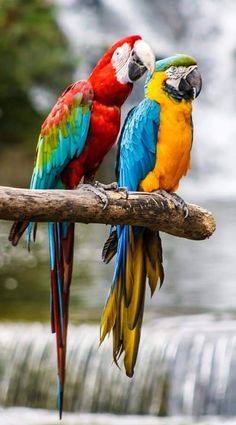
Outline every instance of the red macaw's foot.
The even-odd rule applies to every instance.
[[[92,192],[97,196],[98,196],[101,201],[103,205],[103,209],[106,209],[109,203],[109,200],[106,191],[112,190],[124,194],[125,199],[129,198],[128,197],[128,191],[126,188],[120,187],[118,186],[117,182],[115,182],[108,184],[103,184],[97,181],[88,184],[87,182],[78,186],[76,190],[79,191],[88,191]]]
[[[184,218],[187,218],[189,214],[188,208],[186,203],[185,202],[180,196],[175,193],[171,192],[168,192],[162,189],[158,190],[153,192],[161,195],[172,202],[173,202],[176,208],[180,208],[183,212]]]
[[[104,188],[98,187],[97,187],[95,183],[89,184],[85,183],[78,186],[76,190],[78,191],[76,192],[91,192],[93,193],[99,198],[103,205],[103,209],[106,209],[109,203],[108,197]]]
[[[104,189],[105,191],[108,190],[109,190],[121,193],[122,194],[124,194],[124,198],[127,199],[128,199],[128,189],[124,187],[119,187],[117,182],[113,182],[109,184],[104,184],[97,181],[94,182],[96,183],[94,183],[96,187]]]

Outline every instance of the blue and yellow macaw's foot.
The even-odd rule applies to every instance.
[[[189,214],[188,208],[186,203],[180,196],[175,193],[171,192],[168,192],[162,189],[153,192],[161,195],[172,202],[173,202],[176,208],[180,208],[183,212],[184,218],[187,218]]]

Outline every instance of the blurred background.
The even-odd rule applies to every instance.
[[[234,0],[148,0],[118,0],[28,0],[0,0],[0,185],[28,187],[40,125],[58,96],[71,81],[87,77],[91,69],[106,48],[116,40],[129,34],[140,34],[154,48],[157,59],[177,53],[187,53],[196,57],[203,77],[203,89],[193,108],[194,138],[191,173],[183,180],[179,194],[192,203],[199,203],[213,212],[217,222],[217,230],[210,240],[199,242],[184,240],[162,235],[166,275],[164,287],[151,299],[147,292],[144,326],[139,355],[134,378],[130,379],[112,364],[111,340],[98,349],[99,321],[106,294],[111,283],[113,264],[106,266],[101,262],[101,249],[109,230],[105,226],[77,225],[74,273],[71,295],[70,325],[64,424],[184,425],[236,423],[236,270],[235,263],[236,243],[235,239],[236,219],[236,83],[236,4]],[[55,342],[49,327],[49,289],[48,252],[46,226],[40,225],[37,242],[28,255],[24,240],[16,250],[7,243],[10,223],[1,221],[0,229],[0,424],[57,424],[56,401],[56,365]],[[105,160],[98,177],[106,183],[114,180],[115,148]],[[123,115],[143,97],[144,78],[136,86],[130,99],[123,110]]]

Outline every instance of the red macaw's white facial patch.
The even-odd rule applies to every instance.
[[[128,76],[128,68],[129,60],[131,53],[131,47],[128,43],[124,43],[124,44],[116,49],[113,54],[112,59],[112,65],[116,72],[116,76],[118,81],[122,84],[126,84],[131,81],[130,80]]]

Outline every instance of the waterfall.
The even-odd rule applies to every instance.
[[[236,321],[232,320],[217,321],[212,316],[199,316],[159,319],[144,325],[141,347],[134,377],[130,379],[112,363],[110,341],[105,343],[98,350],[98,325],[83,325],[71,328],[68,343],[67,374],[65,397],[65,410],[72,412],[109,412],[123,414],[143,414],[167,416],[182,415],[194,416],[209,415],[236,415]],[[0,406],[20,406],[56,408],[56,361],[54,336],[50,335],[48,326],[38,324],[26,325],[0,324]]]
[[[193,2],[186,0],[147,1],[125,0],[114,1],[106,0],[54,0],[59,6],[58,18],[61,26],[70,39],[75,52],[81,59],[76,78],[85,78],[106,46],[125,35],[132,33],[141,34],[153,47],[158,57],[168,56],[177,52],[191,54],[197,58],[203,78],[203,91],[195,103],[193,112],[194,126],[193,167],[187,179],[183,179],[181,190],[184,196],[199,198],[225,199],[236,195],[235,183],[236,177],[236,151],[235,144],[236,132],[235,109],[235,69],[236,65],[235,54],[235,27],[236,5],[235,0],[197,0]],[[124,109],[125,113],[143,97],[143,80],[138,84],[134,95]]]
[[[128,34],[137,33],[152,45],[158,58],[181,52],[196,56],[203,79],[203,89],[193,108],[194,134],[192,169],[187,178],[182,179],[180,195],[192,202],[204,197],[214,202],[210,203],[217,214],[218,231],[209,241],[200,244],[168,237],[165,243],[166,277],[166,287],[149,304],[153,315],[157,312],[176,314],[187,312],[216,311],[216,318],[210,315],[161,318],[144,324],[139,354],[134,377],[130,379],[112,363],[111,338],[98,349],[99,325],[70,326],[68,340],[67,375],[65,394],[65,409],[69,412],[89,412],[170,416],[169,418],[139,419],[124,421],[118,416],[104,420],[98,413],[89,423],[118,423],[192,424],[196,416],[218,416],[213,422],[204,418],[202,424],[226,423],[225,416],[236,415],[236,320],[222,317],[222,311],[235,311],[235,240],[232,230],[235,223],[235,210],[232,199],[236,194],[236,167],[235,72],[236,66],[235,43],[236,0],[164,0],[118,0],[53,0],[58,6],[58,22],[68,37],[79,64],[74,78],[86,78],[104,49],[116,40]],[[56,361],[55,336],[51,335],[49,325],[9,323],[1,322],[0,330],[0,424],[5,425],[12,406],[21,406],[56,410]],[[43,269],[48,254],[45,250],[45,234],[39,231],[39,243],[29,257],[19,248],[16,252],[6,243],[8,230],[4,229],[0,246],[2,317],[16,319],[48,317],[47,305],[48,293],[48,267]],[[79,260],[75,268],[72,294],[71,317],[78,322],[78,309],[86,317],[98,318],[104,302],[104,286],[109,287],[112,273],[98,268],[104,229],[96,226],[96,242],[93,230],[80,226],[78,251],[74,257]],[[142,98],[144,79],[136,84],[132,95],[123,109],[123,116]],[[50,423],[47,417],[43,422],[38,410],[32,410],[27,421],[21,416],[19,407],[14,407],[17,423]],[[35,284],[31,302],[36,314],[30,312],[28,292],[32,287],[32,280]],[[95,260],[88,265],[88,258],[92,248]],[[77,422],[72,418],[67,424],[83,423],[83,414]],[[108,172],[113,168],[113,159]],[[219,203],[222,199],[230,202]]]

